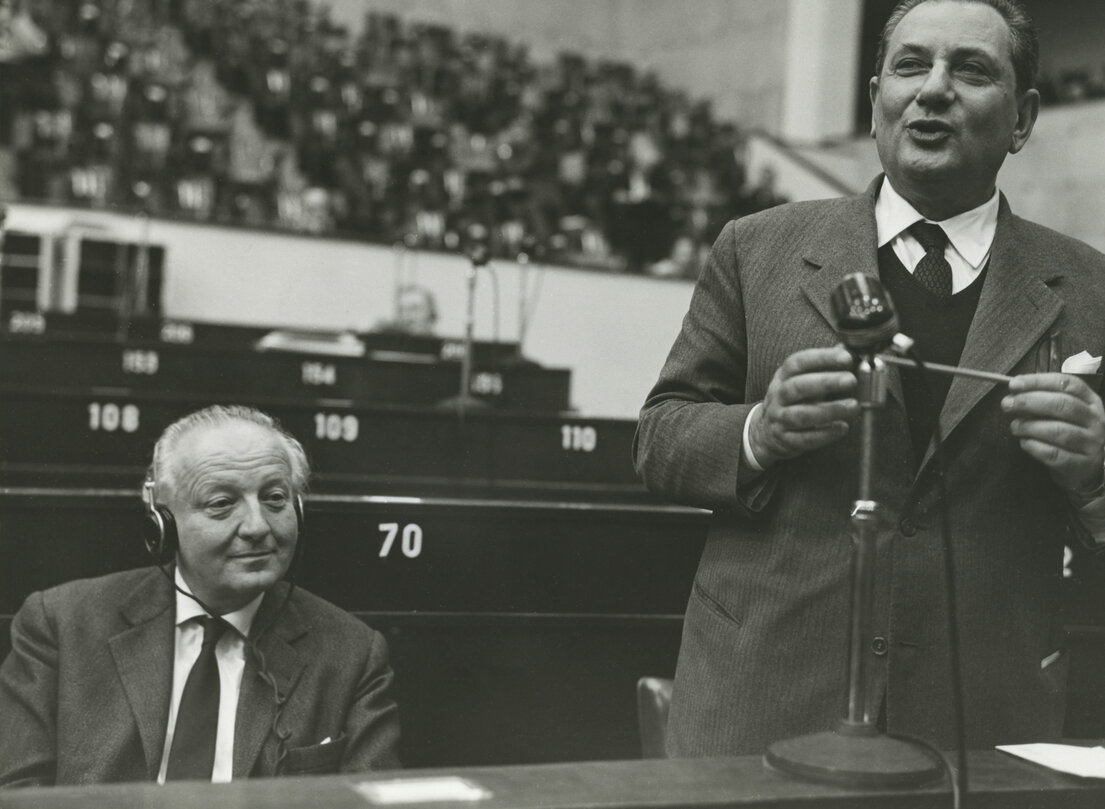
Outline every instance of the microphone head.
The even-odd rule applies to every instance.
[[[480,223],[470,223],[465,230],[464,239],[464,251],[474,266],[485,266],[490,259],[491,237],[490,231],[487,226]]]
[[[852,273],[844,278],[832,293],[830,301],[837,331],[846,347],[855,352],[877,352],[889,346],[898,330],[898,321],[889,295],[876,277],[860,273]]]

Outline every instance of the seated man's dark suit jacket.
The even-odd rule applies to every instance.
[[[634,450],[638,471],[650,489],[671,500],[712,509],[714,514],[688,605],[670,715],[668,747],[670,755],[759,754],[774,740],[831,728],[845,715],[851,549],[850,506],[857,496],[858,430],[834,444],[778,465],[752,483],[738,475],[744,421],[787,356],[800,349],[837,344],[829,297],[844,275],[859,271],[878,277],[874,208],[878,179],[863,196],[780,206],[726,225],[698,282],[680,333],[641,414]],[[968,744],[973,747],[1056,738],[1062,732],[1067,663],[1059,611],[1063,547],[1072,528],[1072,507],[1044,469],[1018,448],[999,405],[1006,386],[956,377],[939,418],[946,442],[948,502],[957,574]],[[947,748],[954,745],[938,506],[931,445],[925,457],[914,459],[898,371],[890,369],[888,403],[880,413],[876,449],[875,498],[885,511],[878,543],[874,621],[869,655],[871,716],[884,704],[888,730],[919,735]],[[1014,216],[1003,197],[987,275],[961,358],[963,366],[1010,374],[1033,372],[1037,348],[1054,330],[1062,330],[1068,352],[1105,353],[1105,257],[1082,243]]]
[[[169,581],[154,567],[68,583],[30,596],[12,621],[12,651],[0,668],[0,785],[63,784],[157,780],[168,719],[174,655],[175,592]],[[259,648],[285,702],[278,726],[290,734],[281,775],[397,767],[399,724],[385,639],[353,616],[299,588],[277,613],[288,586],[283,582],[266,595],[252,625],[254,633],[275,622],[259,639]],[[271,731],[276,704],[272,688],[262,679],[248,647],[236,718],[232,778],[273,775],[277,772],[278,740]]]

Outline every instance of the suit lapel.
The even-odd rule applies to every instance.
[[[820,232],[815,234],[803,256],[807,263],[818,269],[805,275],[799,285],[808,300],[835,332],[836,320],[831,305],[831,294],[847,275],[858,272],[878,278],[877,231],[874,212],[875,200],[882,181],[881,175],[871,183],[864,195],[848,199],[845,205],[837,209],[840,213],[826,218]],[[901,405],[904,401],[898,369],[891,367],[887,369],[888,388],[891,396]]]
[[[273,725],[278,698],[281,705],[286,705],[307,662],[294,647],[294,642],[308,631],[292,599],[284,603],[288,585],[282,584],[266,595],[253,623],[251,638],[246,647],[246,663],[237,709],[233,761],[233,779],[249,777],[254,769],[265,742],[273,731]],[[255,643],[265,670],[272,680],[271,684],[263,676],[258,658],[248,646]],[[273,683],[279,696],[274,693]]]
[[[138,729],[150,777],[155,777],[160,765],[166,731],[173,672],[175,608],[172,588],[160,573],[153,569],[132,593],[119,610],[130,627],[109,639],[109,647]]]
[[[1047,256],[1038,256],[1002,196],[993,248],[978,306],[967,335],[960,361],[961,367],[1008,373],[1030,352],[1060,315],[1064,303],[1048,286],[1060,276],[1048,263]],[[956,376],[953,380],[940,417],[941,432],[946,439],[968,414],[998,383]],[[933,448],[930,444],[918,475],[933,456]]]

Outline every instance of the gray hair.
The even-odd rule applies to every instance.
[[[310,468],[306,453],[299,441],[293,436],[274,418],[254,408],[240,405],[213,405],[191,413],[179,419],[164,430],[154,446],[152,461],[147,473],[147,479],[159,490],[175,487],[174,462],[176,450],[182,438],[197,429],[239,423],[253,424],[270,430],[278,439],[284,448],[291,472],[291,483],[296,495],[305,491],[310,477]]]
[[[974,2],[989,6],[999,13],[1005,21],[1009,32],[1012,60],[1018,93],[1022,93],[1036,86],[1039,63],[1039,39],[1037,29],[1021,0],[953,0],[957,2]],[[902,0],[891,12],[880,34],[876,56],[875,76],[881,75],[889,40],[900,21],[912,10],[923,3],[934,0]]]

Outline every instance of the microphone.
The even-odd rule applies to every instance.
[[[889,294],[876,277],[858,272],[847,275],[831,293],[830,302],[837,332],[845,346],[855,354],[875,354],[887,364],[915,369],[916,363],[899,355],[911,352],[914,340],[898,332],[898,320]],[[994,382],[1008,383],[1013,377],[1007,375],[925,361],[924,369],[945,374],[962,376]],[[895,353],[883,353],[889,348]]]
[[[898,330],[898,320],[889,295],[877,278],[861,273],[852,273],[845,277],[831,294],[830,303],[835,321],[835,327],[845,346],[856,353],[874,353],[888,348],[893,342]]]
[[[464,232],[464,251],[474,267],[480,267],[485,265],[489,262],[491,249],[491,236],[489,228],[481,223],[470,223]]]

